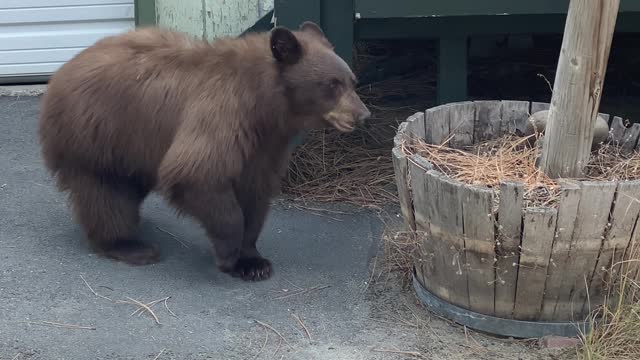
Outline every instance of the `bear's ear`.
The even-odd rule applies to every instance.
[[[299,28],[302,32],[306,32],[317,36],[321,38],[325,38],[325,35],[323,31],[318,25],[313,22],[309,21],[306,21],[301,24]]]
[[[295,35],[289,30],[283,27],[276,27],[271,32],[270,44],[272,53],[275,59],[280,62],[287,64],[294,64],[298,62],[302,56],[302,47]]]

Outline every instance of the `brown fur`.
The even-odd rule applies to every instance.
[[[335,53],[316,24],[306,23],[297,31],[278,28],[266,33],[250,34],[240,38],[224,38],[211,43],[192,39],[183,34],[155,28],[141,29],[101,40],[66,63],[51,79],[42,103],[39,134],[46,166],[56,178],[60,190],[69,192],[74,213],[95,250],[106,256],[132,264],[148,264],[159,260],[157,249],[136,239],[140,204],[151,191],[158,191],[181,213],[194,217],[203,225],[215,248],[218,268],[246,279],[264,279],[270,277],[271,267],[269,261],[261,257],[255,246],[268,210],[269,199],[277,192],[281,174],[287,164],[289,142],[301,130],[331,125],[343,131],[351,131],[356,124],[370,115],[354,91],[355,78],[346,64]]]

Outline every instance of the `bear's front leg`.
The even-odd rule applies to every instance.
[[[268,260],[263,258],[257,253],[243,251],[245,220],[243,212],[231,187],[227,188],[214,190],[205,186],[198,186],[174,185],[169,192],[169,201],[181,211],[195,218],[202,224],[214,246],[218,268],[222,271],[247,281],[256,281],[268,279],[271,274],[271,264]]]
[[[251,197],[252,200],[246,202],[243,206],[243,211],[245,223],[242,249],[242,253],[247,256],[254,256],[261,257],[256,247],[256,243],[261,233],[267,216],[269,211],[270,203],[270,199],[267,195],[254,193]]]

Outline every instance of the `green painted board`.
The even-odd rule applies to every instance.
[[[156,0],[135,0],[134,6],[135,10],[135,22],[136,26],[151,26],[156,25],[156,11],[155,4]]]
[[[421,38],[436,38],[443,35],[464,34],[469,35],[551,33],[562,33],[565,27],[566,15],[557,14],[539,15],[526,15],[494,16],[484,15],[444,17],[430,17],[362,19],[356,22],[355,38],[360,40],[373,39]],[[621,13],[618,17],[615,31],[620,32],[640,32],[640,11]]]
[[[386,0],[355,0],[355,11],[362,19],[369,18],[420,17],[437,16],[491,15],[543,14],[562,14],[567,12],[569,0],[538,0],[534,1],[526,0],[396,0],[392,1]],[[621,0],[620,11],[625,12],[631,12],[640,11],[640,0]]]
[[[305,21],[312,21],[318,24],[321,24],[321,0],[306,0],[302,1],[298,0],[275,0],[274,5],[276,24],[278,26],[283,26],[292,29],[298,28],[301,23]]]
[[[277,26],[284,26],[290,29],[297,29],[302,22],[307,21],[312,21],[319,25],[323,30],[335,49],[336,53],[344,59],[351,66],[353,53],[352,49],[354,37],[354,15],[353,0],[275,0],[274,5],[274,12]]]
[[[354,37],[354,25],[353,0],[323,0],[321,4],[321,25],[327,37],[331,42],[337,54],[343,58],[349,65],[352,65],[353,59],[353,53],[352,49]]]
[[[241,33],[241,35],[242,35],[254,32],[262,32],[269,31],[273,28],[273,24],[271,22],[274,13],[273,10],[271,10],[263,16],[252,26],[246,30]]]

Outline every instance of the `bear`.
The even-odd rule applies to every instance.
[[[133,265],[157,263],[161,258],[158,247],[136,236],[141,203],[152,192],[160,195],[178,216],[190,216],[202,226],[211,242],[217,268],[224,273],[248,281],[267,280],[273,273],[271,262],[260,254],[256,246],[272,199],[280,190],[280,183],[290,159],[292,138],[304,131],[333,127],[341,132],[351,132],[372,114],[356,92],[357,80],[349,65],[336,52],[318,24],[308,21],[293,30],[280,26],[264,31],[206,41],[173,30],[156,27],[143,27],[103,38],[76,54],[52,75],[41,101],[38,134],[44,164],[60,192],[67,193],[73,216],[82,229],[91,250],[102,257]]]

